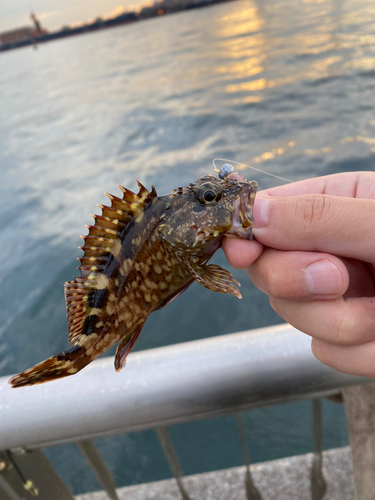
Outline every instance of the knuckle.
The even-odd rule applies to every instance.
[[[359,319],[354,311],[348,311],[335,321],[335,325],[331,325],[333,332],[334,343],[340,345],[346,346],[355,345],[360,341],[362,336],[367,334],[366,333],[367,328],[364,324],[361,329]]]
[[[335,334],[335,343],[350,346],[357,345],[360,343],[366,342],[374,339],[375,325],[375,314],[367,308],[367,304],[357,302],[353,308],[348,308],[346,314],[341,318],[337,325],[337,328]]]
[[[295,215],[297,220],[301,221],[302,228],[306,231],[316,224],[322,221],[327,223],[327,218],[330,219],[331,215],[331,205],[330,197],[320,194],[310,194],[299,197],[296,206],[296,211]]]
[[[269,294],[275,298],[282,298],[285,293],[284,288],[285,288],[284,283],[283,274],[277,267],[271,267],[267,272],[266,277],[265,275],[266,286]]]
[[[350,337],[351,326],[351,322],[350,317],[345,315],[335,321],[335,323],[330,325],[332,332],[332,338],[334,339],[334,343],[338,345],[348,345],[348,341]]]

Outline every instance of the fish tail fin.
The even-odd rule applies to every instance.
[[[21,373],[10,378],[9,383],[13,388],[38,384],[65,377],[76,373],[79,371],[92,361],[92,357],[87,355],[87,349],[83,346],[79,346],[77,345],[65,351],[63,351],[43,361],[28,369]]]

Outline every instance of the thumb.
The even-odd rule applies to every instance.
[[[299,196],[287,197],[257,197],[254,206],[254,215],[255,221],[253,233],[258,242],[275,249],[313,251],[325,252],[345,257],[358,259],[368,262],[375,262],[375,256],[374,244],[375,238],[375,200],[371,200],[319,194],[304,194]]]

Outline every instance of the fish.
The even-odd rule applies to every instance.
[[[13,388],[38,384],[76,374],[96,358],[118,342],[114,363],[116,371],[120,371],[125,365],[127,357],[139,336],[147,318],[153,312],[166,306],[180,295],[195,281],[214,292],[231,294],[241,299],[241,295],[236,285],[241,285],[232,276],[230,272],[209,261],[220,247],[224,236],[252,239],[253,206],[258,185],[256,181],[247,181],[229,165],[223,165],[218,176],[205,175],[186,187],[180,187],[165,195],[158,196],[154,187],[149,191],[138,180],[139,193],[135,193],[119,185],[123,197],[117,197],[106,193],[111,202],[110,206],[98,205],[102,211],[101,215],[92,215],[95,223],[88,227],[88,234],[84,236],[83,255],[80,259],[80,276],[65,283],[64,290],[67,314],[69,348],[10,378],[9,383]]]

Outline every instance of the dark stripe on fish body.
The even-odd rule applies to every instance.
[[[146,214],[138,223],[135,217],[123,230],[120,236],[121,247],[117,255],[110,255],[108,259],[107,265],[103,273],[109,279],[108,286],[101,290],[96,290],[93,294],[92,307],[105,311],[109,302],[109,297],[111,293],[115,293],[116,297],[116,304],[122,295],[124,284],[128,282],[129,274],[132,270],[137,272],[134,268],[139,256],[141,250],[156,227],[159,223],[164,211],[165,202],[157,205],[153,204],[149,204],[145,209]],[[100,316],[88,316],[83,329],[82,334],[88,336],[94,333],[98,333],[98,329],[95,324],[100,320]],[[131,261],[128,271],[122,276],[120,270],[123,266],[126,259]],[[116,278],[118,281],[118,286],[113,285]],[[157,235],[161,242],[161,237]],[[153,221],[152,225],[149,221]]]

